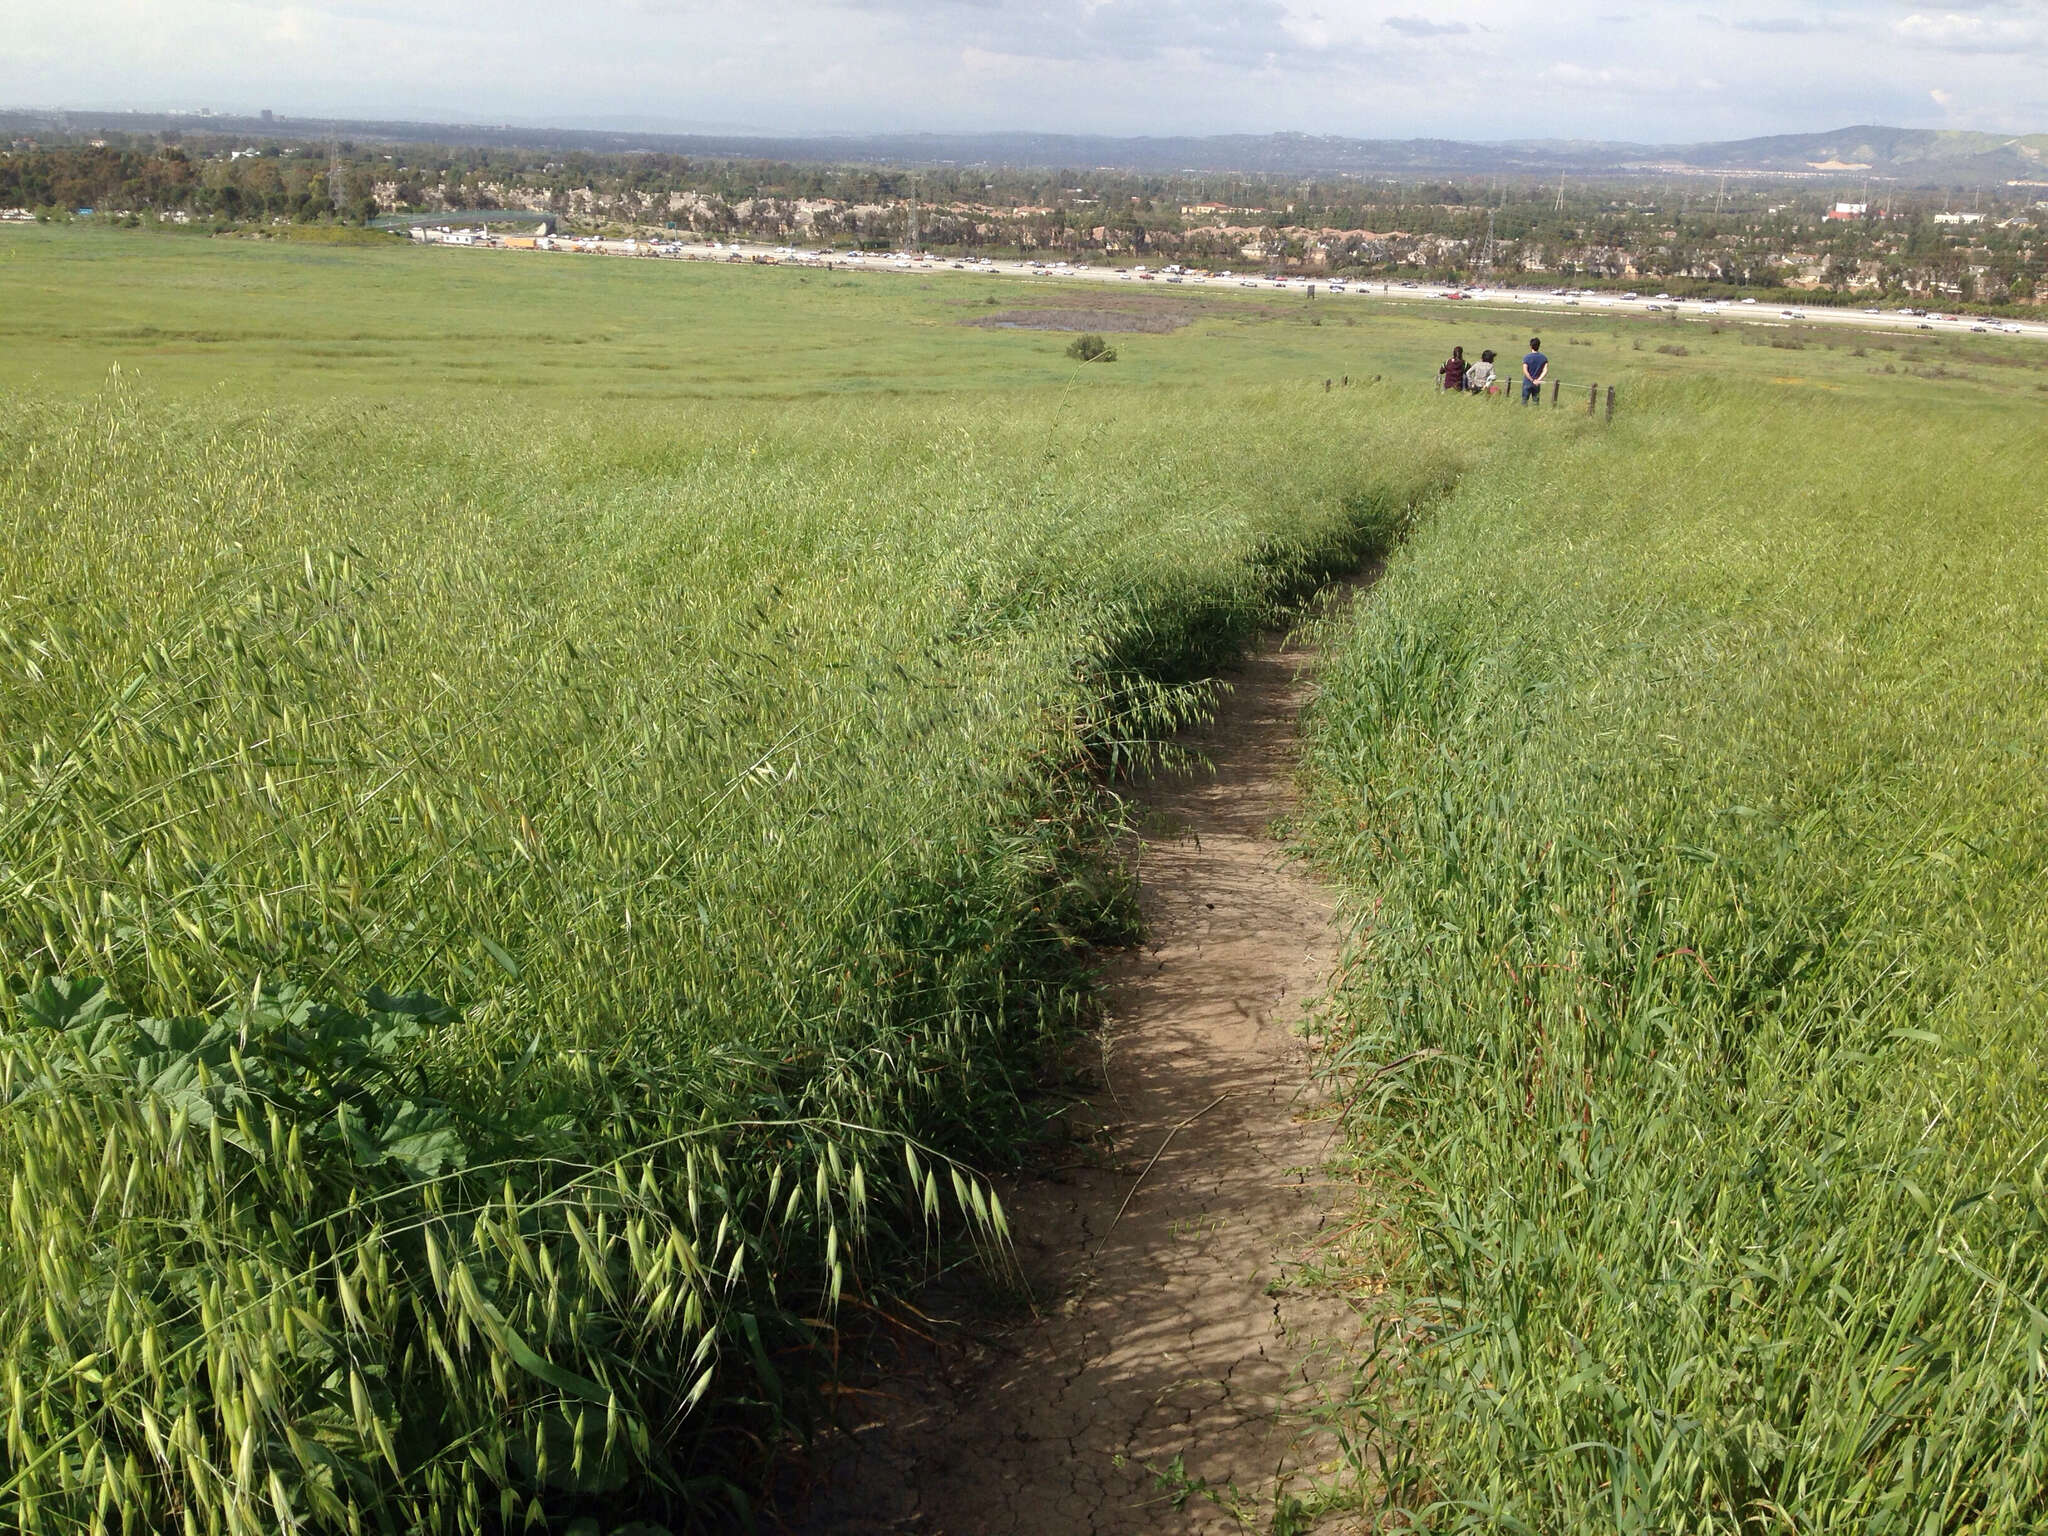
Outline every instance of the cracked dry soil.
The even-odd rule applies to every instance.
[[[1338,948],[1331,895],[1273,839],[1273,824],[1293,810],[1296,728],[1312,654],[1274,639],[1232,675],[1213,722],[1184,740],[1215,769],[1157,775],[1139,789],[1141,896],[1148,938],[1108,963],[1100,1087],[1068,1117],[1073,1139],[1063,1164],[1025,1175],[1003,1190],[1033,1304],[1022,1316],[943,1287],[923,1300],[930,1333],[892,1332],[874,1388],[852,1396],[851,1430],[814,1453],[795,1529],[808,1533],[922,1533],[931,1536],[1087,1536],[1243,1530],[1237,1510],[1264,1527],[1276,1494],[1327,1467],[1335,1447],[1304,1418],[1333,1374],[1341,1388],[1361,1323],[1341,1297],[1291,1285],[1292,1266],[1356,1195],[1323,1173],[1335,1129],[1313,1114],[1308,1052],[1293,1028],[1322,990]]]

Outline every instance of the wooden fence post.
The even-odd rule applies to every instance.
[[[1552,403],[1554,408],[1558,406],[1560,402],[1561,388],[1561,380],[1553,381]]]
[[[1591,417],[1596,413],[1599,390],[1599,386],[1595,383],[1589,387],[1589,397],[1588,413]]]
[[[1611,423],[1614,417],[1615,409],[1615,387],[1611,385],[1607,388],[1606,401],[1606,420]]]

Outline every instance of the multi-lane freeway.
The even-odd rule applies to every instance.
[[[1146,285],[1187,290],[1252,290],[1350,302],[1364,298],[1424,301],[1569,313],[1619,313],[1689,319],[1722,319],[1781,326],[1804,324],[1860,327],[1911,334],[1916,331],[2001,334],[2048,340],[2048,322],[2012,321],[1932,310],[1793,305],[1755,300],[1700,300],[1663,294],[1483,285],[1460,287],[1405,281],[1347,282],[1341,279],[1269,276],[1261,273],[1080,265],[1063,261],[999,260],[904,253],[886,255],[721,242],[613,240],[559,237],[528,242],[541,249],[612,255],[786,265],[883,272],[992,276],[1047,284]],[[498,237],[483,239],[480,232],[459,244],[507,244]]]

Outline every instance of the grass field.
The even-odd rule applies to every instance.
[[[1748,390],[1713,385],[1653,392],[1635,422],[1463,486],[1395,562],[1362,623],[1341,639],[1315,719],[1322,837],[1361,918],[1332,1041],[1366,1161],[1389,1191],[1405,1333],[1367,1396],[1384,1478],[1427,1529],[1636,1532],[2037,1530],[2048,1499],[2048,1130],[2040,1046],[2048,952],[2048,686],[2040,639],[2048,607],[2038,470],[2048,439],[2037,413],[1957,421],[1917,406],[1826,403],[1787,413]]]
[[[1222,287],[1162,290],[984,278],[963,273],[837,273],[495,250],[335,247],[63,227],[19,226],[0,230],[0,385],[95,390],[116,365],[169,393],[224,392],[247,398],[596,398],[689,404],[728,397],[791,402],[859,394],[1002,394],[1069,386],[1068,335],[965,325],[1020,306],[1131,308],[1179,314],[1188,324],[1168,333],[1117,335],[1119,361],[1094,388],[1139,391],[1158,405],[1184,394],[1375,375],[1406,389],[1430,384],[1453,343],[1519,357],[1532,320],[1525,312],[1396,296],[1305,299]],[[1755,324],[1553,315],[1540,322],[1558,377],[1573,385],[1704,375],[1748,381],[1776,394],[1910,395],[1972,411],[2017,398],[2048,399],[2048,348],[2016,338],[1846,334],[1763,319]]]
[[[1014,283],[32,228],[0,231],[0,510],[0,1146],[12,1183],[0,1292],[0,1523],[32,1530],[501,1529],[702,1516],[812,1411],[837,1305],[927,1254],[998,1245],[1003,1222],[976,1173],[1015,1154],[1048,1041],[1089,1017],[1088,948],[1132,922],[1100,788],[1203,701],[1200,679],[1320,578],[1414,531],[1335,663],[1315,728],[1319,837],[1363,921],[1331,1063],[1354,1093],[1360,1157],[1400,1193],[1409,1342],[1376,1446],[1399,1497],[1433,1523],[1550,1530],[1798,1528],[2006,1530],[2040,1493],[2039,884],[2039,348],[1601,320],[1545,323],[1563,377],[1620,382],[1621,419],[1434,397],[1427,385],[1451,342],[1513,349],[1524,318],[1395,302],[1105,294],[1186,323],[1117,337],[1115,365],[1074,365],[1060,333],[962,322],[1075,297]]]

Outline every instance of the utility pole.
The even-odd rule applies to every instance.
[[[1562,212],[1564,205],[1566,173],[1561,172],[1559,186],[1555,203],[1555,211]]]
[[[908,248],[911,254],[916,254],[918,249],[918,235],[917,222],[918,204],[916,178],[913,173],[910,182],[910,194],[908,214]]]
[[[329,148],[330,158],[328,178],[329,197],[335,216],[340,217],[345,214],[346,172],[337,141],[330,138]]]
[[[1488,207],[1486,236],[1481,258],[1481,267],[1483,271],[1490,273],[1493,267],[1495,251],[1495,209]]]
[[[1714,213],[1717,221],[1722,211],[1727,178],[1725,171],[1721,176],[1717,193]]]

